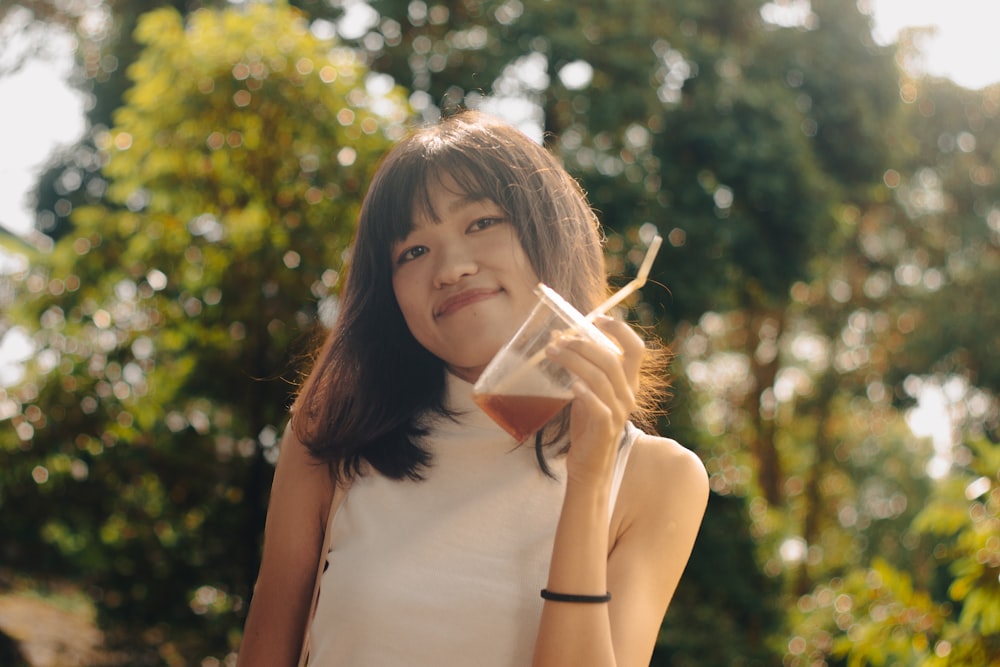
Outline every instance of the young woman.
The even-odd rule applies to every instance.
[[[293,419],[283,439],[269,507],[262,562],[239,656],[239,665],[295,665],[307,630],[310,666],[647,666],[663,617],[690,554],[706,506],[708,487],[702,462],[678,443],[636,429],[663,389],[663,369],[638,335],[626,324],[606,317],[596,324],[621,347],[620,355],[594,343],[571,339],[550,344],[548,356],[578,377],[572,403],[538,434],[518,444],[471,402],[472,382],[531,312],[536,283],[544,281],[584,313],[608,295],[598,222],[580,188],[551,154],[514,128],[476,112],[463,112],[410,135],[384,157],[363,204],[338,320],[321,348],[293,408]],[[314,612],[313,590],[321,557],[325,562]]]

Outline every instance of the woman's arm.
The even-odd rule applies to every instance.
[[[238,667],[292,667],[297,664],[307,621],[333,487],[328,467],[315,460],[288,427],[283,437],[268,508],[261,565],[253,594],[238,658]]]
[[[642,341],[622,322],[605,322],[600,325],[623,345],[620,358],[580,341],[564,341],[552,356],[582,379],[573,408],[566,494],[556,534],[547,587],[558,593],[589,595],[613,594],[610,603],[545,602],[535,648],[534,667],[574,666],[631,667],[647,665],[665,612],[688,559],[707,503],[708,485],[704,468],[696,456],[673,441],[651,436],[640,437],[630,458],[612,522],[608,516],[611,476],[624,423],[633,407],[643,349]]]
[[[608,604],[545,602],[535,652],[535,667],[563,665],[635,667],[648,665],[662,620],[688,560],[707,504],[708,482],[704,467],[695,455],[672,440],[651,436],[641,436],[630,456],[611,527],[611,543],[609,548],[607,496],[568,486],[550,566],[548,588],[557,592],[595,595],[610,591],[613,597]]]
[[[609,608],[616,657],[618,666],[648,665],[665,614],[686,566],[706,508],[709,489],[705,468],[697,456],[674,441],[652,436],[642,436],[635,444],[616,507],[616,518],[621,517],[615,528],[617,537],[608,558],[608,588],[616,591]]]

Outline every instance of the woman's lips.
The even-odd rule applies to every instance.
[[[467,289],[444,300],[437,308],[434,314],[435,318],[444,317],[449,315],[467,306],[480,301],[491,298],[499,294],[502,290],[498,288],[480,288],[476,289]]]

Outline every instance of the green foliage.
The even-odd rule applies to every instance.
[[[957,618],[947,634],[951,642],[968,650],[975,646],[977,654],[990,656],[992,660],[1000,659],[1000,472],[1000,446],[985,440],[969,442],[970,462],[966,471],[949,479],[938,487],[927,506],[915,520],[914,527],[918,532],[938,538],[934,555],[940,567],[946,568],[951,577],[948,595],[959,611]]]
[[[927,667],[992,665],[1000,659],[1000,514],[1000,446],[983,441],[971,442],[972,459],[966,470],[936,484],[928,502],[912,522],[913,533],[936,538],[922,543],[923,557],[936,568],[935,577],[929,578],[903,571],[879,556],[874,558],[869,568],[854,568],[798,599],[794,635],[789,645],[793,665],[810,664],[826,656],[844,657],[849,667],[868,665],[915,665]],[[951,580],[944,595],[936,582]]]
[[[364,186],[376,160],[409,117],[404,97],[385,77],[372,76],[356,54],[310,33],[305,18],[294,10],[255,4],[245,10],[197,11],[186,22],[172,9],[144,14],[136,36],[146,46],[129,73],[135,81],[113,127],[97,138],[110,187],[105,204],[76,209],[73,233],[59,240],[51,254],[36,256],[19,284],[21,298],[12,317],[34,332],[35,353],[27,381],[6,395],[16,430],[0,434],[0,504],[6,517],[0,539],[6,563],[25,572],[69,577],[85,588],[97,604],[110,641],[132,651],[199,656],[233,650],[256,569],[270,467],[292,387],[291,354],[302,347],[320,306],[333,310],[338,279]]]
[[[922,591],[915,591],[910,576],[897,570],[883,560],[877,558],[869,569],[852,571],[847,577],[835,579],[801,598],[798,605],[803,621],[789,643],[790,653],[795,657],[791,664],[810,664],[825,655],[846,656],[846,664],[850,667],[865,665],[920,665],[931,653],[931,640],[942,625],[943,610]]]
[[[1000,154],[1000,86],[980,91],[966,91],[947,81],[910,82],[904,91],[910,104],[904,120],[912,138],[911,151],[895,172],[895,194],[907,222],[893,226],[906,234],[907,243],[900,253],[883,252],[879,260],[891,259],[907,269],[909,279],[899,295],[900,304],[916,315],[915,327],[899,350],[892,377],[900,379],[910,374],[956,375],[968,378],[974,386],[1000,394],[1000,334],[981,323],[998,320],[1000,313],[995,295],[1000,282]],[[995,433],[999,420],[991,422]]]

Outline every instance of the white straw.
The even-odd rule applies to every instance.
[[[643,261],[635,278],[585,316],[586,321],[592,322],[598,317],[606,313],[630,295],[636,290],[644,285],[646,281],[656,255],[662,242],[662,237],[657,234],[651,242]]]

